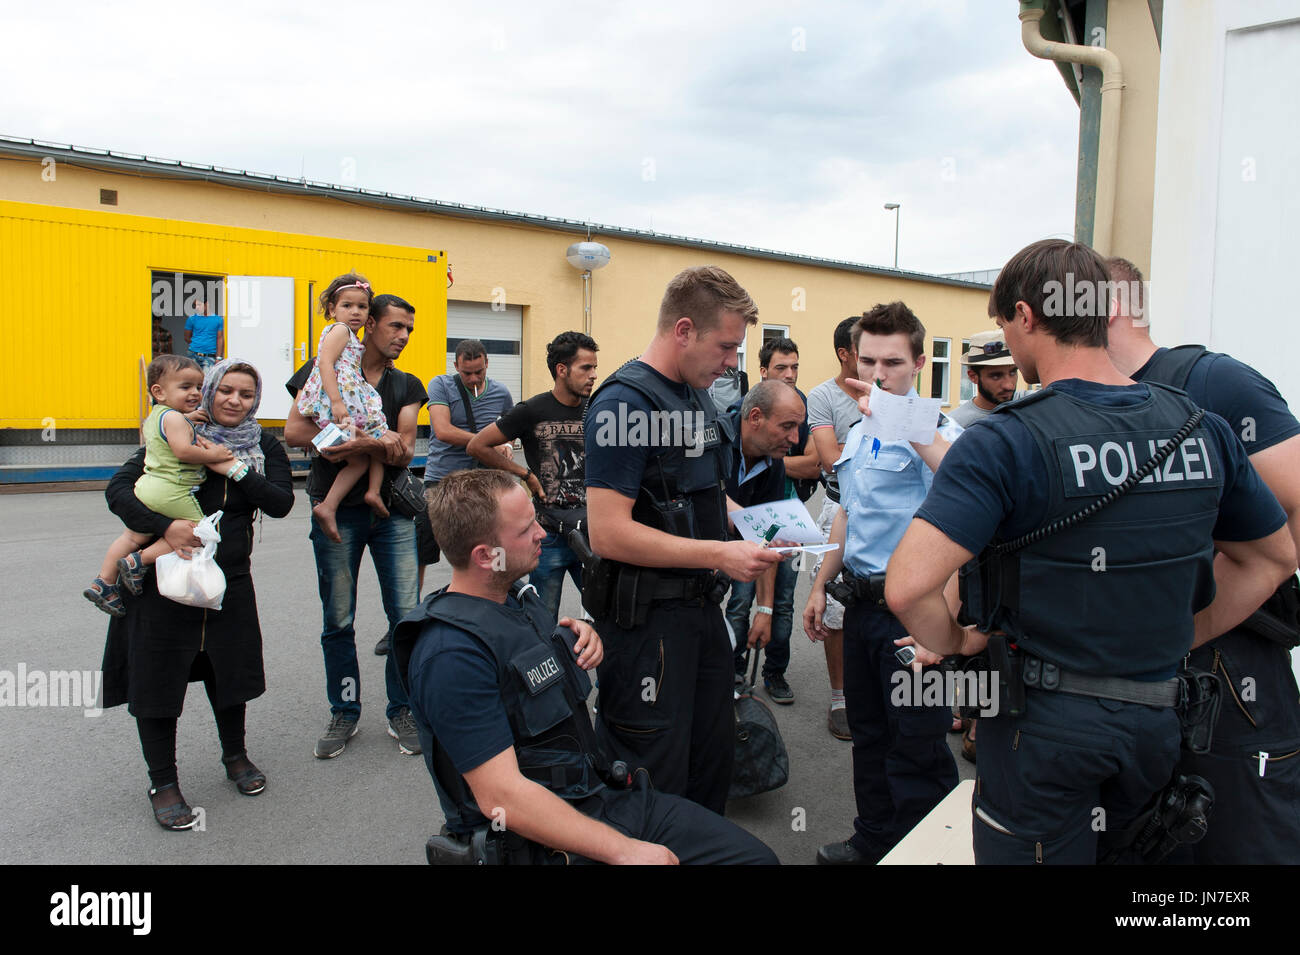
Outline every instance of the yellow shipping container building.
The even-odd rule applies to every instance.
[[[312,353],[323,325],[313,299],[333,276],[353,269],[366,275],[377,292],[398,293],[416,308],[416,329],[397,365],[426,381],[446,370],[456,341],[477,336],[489,346],[489,375],[505,382],[518,400],[549,388],[545,344],[562,331],[583,328],[597,340],[604,373],[640,353],[651,336],[664,284],[683,267],[705,263],[727,268],[752,295],[760,308],[759,327],[750,329],[742,366],[757,381],[759,348],[768,337],[792,337],[801,347],[800,385],[805,391],[837,372],[831,335],[839,321],[881,302],[903,299],[928,327],[927,363],[917,387],[953,407],[962,400],[961,342],[988,325],[985,275],[944,277],[427,200],[352,188],[80,148],[0,138],[0,274],[6,276],[0,311],[6,334],[0,349],[0,483],[103,477],[128,456],[147,406],[142,370],[151,358],[154,320],[173,335],[175,351],[185,351],[180,332],[196,295],[216,295],[226,318],[227,353],[251,360],[265,377],[261,418],[270,427],[282,424],[289,402],[282,381]],[[610,249],[611,263],[587,278],[565,260],[567,247],[588,237]]]
[[[352,269],[366,275],[377,289],[402,288],[431,334],[413,337],[402,364],[428,369],[437,366],[446,318],[445,253],[321,237],[0,201],[0,256],[4,274],[18,277],[17,286],[59,303],[59,321],[16,319],[5,346],[0,375],[0,428],[134,429],[147,411],[142,372],[152,356],[152,318],[184,320],[187,299],[217,283],[227,310],[228,354],[246,356],[255,343],[259,356],[278,359],[290,372],[309,356],[306,349],[322,326],[313,295],[338,273]],[[275,328],[265,284],[231,277],[289,279],[289,293],[280,310],[288,322]],[[255,357],[253,363],[267,377],[263,390],[283,391],[280,381]],[[284,415],[272,413],[265,420],[283,425]],[[20,313],[17,299],[9,306]]]

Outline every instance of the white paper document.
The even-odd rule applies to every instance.
[[[942,399],[895,395],[875,386],[872,390],[869,405],[872,415],[863,417],[861,429],[864,433],[884,441],[909,441],[928,446],[933,441],[939,419]]]
[[[802,551],[817,554],[837,549],[838,545],[828,543],[804,504],[796,498],[756,505],[733,512],[731,516],[743,539],[765,545],[773,541],[780,541],[791,546],[773,547],[779,553]]]

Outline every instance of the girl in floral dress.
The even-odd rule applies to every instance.
[[[350,434],[381,438],[388,430],[380,396],[361,373],[363,346],[356,334],[369,314],[372,292],[368,282],[355,272],[334,279],[320,296],[321,309],[330,319],[319,340],[316,365],[297,398],[298,411],[322,428],[332,422]],[[379,517],[389,517],[380,492],[384,471],[383,458],[358,455],[352,457],[338,473],[325,499],[313,508],[313,513],[327,537],[336,542],[340,541],[336,521],[337,509],[348,492],[368,472],[368,487],[364,500]]]

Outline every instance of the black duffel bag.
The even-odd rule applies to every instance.
[[[759,652],[751,649],[752,665],[748,683],[741,688],[740,695],[735,702],[735,753],[728,799],[738,799],[777,789],[785,785],[789,777],[789,761],[787,751],[771,709],[754,695],[759,662]]]

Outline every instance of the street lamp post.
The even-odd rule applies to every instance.
[[[884,204],[884,209],[888,211],[895,211],[896,215],[895,251],[894,260],[894,268],[898,269],[898,251],[899,229],[899,222],[901,218],[901,204],[892,202]]]

